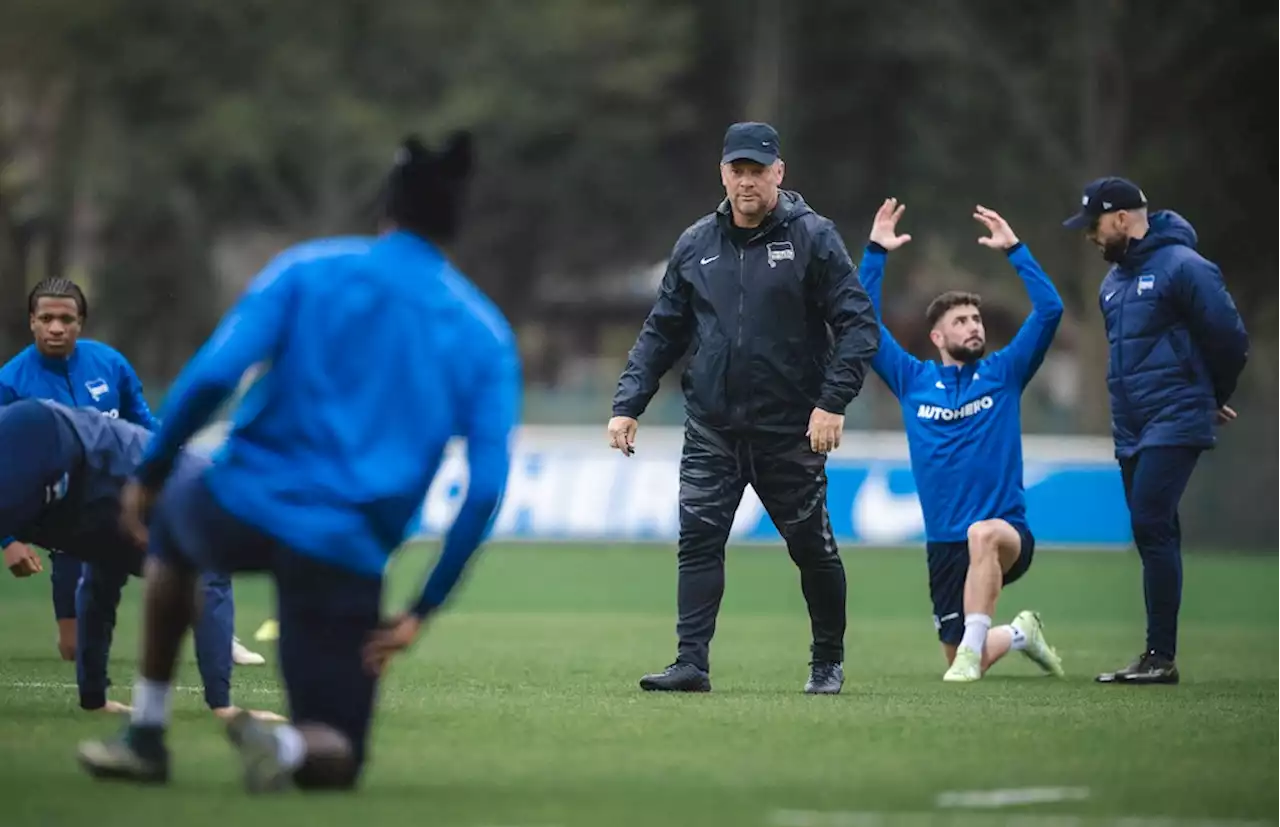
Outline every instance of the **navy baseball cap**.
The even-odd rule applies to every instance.
[[[1141,189],[1134,182],[1118,177],[1107,177],[1097,179],[1087,185],[1083,192],[1081,210],[1063,222],[1063,226],[1069,229],[1078,230],[1091,226],[1096,219],[1105,213],[1123,210],[1143,208],[1147,206],[1147,199]]]
[[[765,165],[773,164],[780,156],[780,143],[778,134],[774,128],[767,123],[753,122],[734,123],[725,131],[722,163],[729,163],[736,160],[749,160]]]

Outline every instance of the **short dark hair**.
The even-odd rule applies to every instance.
[[[87,318],[88,310],[87,301],[83,292],[77,284],[69,279],[58,277],[52,277],[41,280],[31,291],[28,297],[28,305],[29,313],[34,315],[39,299],[44,298],[69,298],[75,300],[81,319]]]
[[[982,302],[981,298],[977,293],[955,290],[951,290],[940,295],[931,301],[926,310],[926,317],[931,330],[950,309],[962,306],[971,306],[980,309]]]
[[[458,232],[464,196],[473,166],[473,141],[470,132],[458,131],[449,135],[439,151],[430,150],[416,135],[406,138],[398,151],[395,165],[387,179],[385,210],[386,216],[398,226],[436,242],[449,242]]]

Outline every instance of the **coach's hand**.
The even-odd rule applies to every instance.
[[[3,551],[4,566],[10,570],[14,577],[23,578],[43,572],[43,568],[40,556],[25,543],[15,541],[6,546]]]
[[[1229,406],[1223,405],[1216,412],[1216,420],[1218,425],[1224,425],[1236,419],[1238,415],[1236,411]]]
[[[413,614],[402,614],[388,620],[378,629],[372,633],[364,648],[363,657],[365,668],[372,676],[380,676],[392,657],[410,647],[416,639],[420,629],[422,621]]]
[[[156,495],[155,491],[135,480],[128,480],[121,493],[121,511],[120,520],[122,529],[141,549],[146,549],[149,539],[149,531],[147,526]]]
[[[977,243],[990,248],[1007,250],[1018,244],[1018,239],[1007,222],[997,213],[981,205],[977,205],[973,217],[985,226],[990,232],[990,236],[979,238]]]
[[[896,198],[887,198],[878,210],[874,218],[869,240],[891,251],[895,250],[911,240],[910,234],[899,235],[896,232],[896,225],[905,210],[905,205],[899,204]]]
[[[844,419],[843,414],[835,414],[816,407],[811,414],[807,436],[809,437],[812,450],[817,453],[826,454],[840,445]]]
[[[626,457],[634,453],[635,438],[639,424],[635,418],[623,416],[613,416],[608,423],[608,431],[611,448],[620,450]]]

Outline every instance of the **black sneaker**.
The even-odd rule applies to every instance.
[[[640,688],[649,691],[711,692],[711,685],[708,673],[693,664],[677,662],[667,667],[662,672],[645,675],[640,681]]]
[[[1127,667],[1112,673],[1104,673],[1097,676],[1096,681],[1100,683],[1133,684],[1178,684],[1180,679],[1177,667],[1173,660],[1151,650],[1143,654]]]
[[[818,661],[811,664],[810,674],[803,691],[807,694],[840,694],[844,679],[842,664]]]
[[[169,777],[169,756],[163,742],[163,730],[159,728],[130,726],[122,733],[112,738],[81,743],[78,752],[78,758],[81,765],[90,775],[98,779],[121,780],[147,784],[166,784]]]

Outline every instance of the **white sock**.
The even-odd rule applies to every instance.
[[[306,751],[306,743],[300,732],[293,726],[289,724],[283,724],[276,727],[273,732],[278,744],[278,759],[282,765],[292,770],[300,767],[305,759]]]
[[[167,683],[137,678],[133,689],[131,722],[136,726],[161,727],[167,726],[170,713],[171,685]]]
[[[1016,651],[1025,649],[1027,641],[1026,636],[1020,629],[1010,624],[999,627],[998,628],[1005,630],[1009,633],[1011,641],[1010,649]]]
[[[965,615],[964,634],[960,645],[971,649],[980,654],[984,651],[985,640],[992,623],[991,617],[984,614],[971,613]]]

